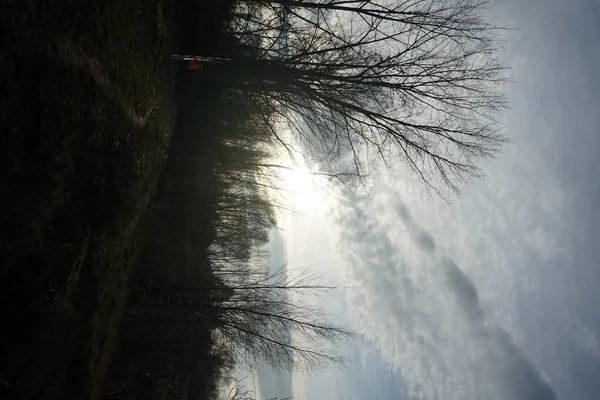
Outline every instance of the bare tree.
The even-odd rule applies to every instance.
[[[244,382],[246,378],[236,380],[231,385],[229,390],[225,396],[225,400],[256,400],[252,392],[246,387]],[[281,399],[277,397],[266,399],[269,400],[292,400],[293,396],[282,398]]]
[[[305,271],[291,275],[285,267],[270,274],[241,269],[221,271],[216,271],[214,279],[206,284],[202,282],[182,281],[154,294],[155,300],[152,304],[147,300],[127,311],[140,316],[149,316],[174,329],[183,329],[190,332],[204,327],[213,329],[215,348],[228,349],[224,352],[237,362],[250,366],[268,365],[274,369],[314,370],[330,365],[342,365],[345,359],[336,351],[335,346],[339,341],[353,337],[353,333],[348,329],[331,322],[329,316],[320,308],[307,304],[302,297],[308,294],[322,296],[336,290],[336,286],[329,282],[317,282],[315,276]],[[164,351],[176,352],[185,349],[178,344],[172,345],[167,343]]]
[[[246,378],[237,380],[230,386],[229,390],[225,396],[225,400],[255,400],[253,394],[245,385],[244,381]]]
[[[241,13],[252,20],[257,29],[237,33],[241,43],[237,56],[222,73],[232,87],[252,97],[254,104],[262,104],[257,111],[268,114],[271,119],[285,122],[305,148],[329,161],[349,157],[357,173],[361,174],[373,155],[388,164],[396,157],[401,158],[426,184],[435,189],[440,182],[457,191],[459,182],[478,175],[477,159],[495,155],[505,138],[498,132],[496,118],[506,105],[501,89],[506,69],[496,57],[502,45],[500,38],[502,29],[486,19],[486,3],[475,0],[406,0],[402,1],[316,0],[312,1],[266,0],[246,0],[248,7],[258,11]]]
[[[238,361],[248,365],[266,364],[275,369],[298,369],[313,370],[330,364],[339,365],[345,360],[332,348],[338,340],[347,339],[354,335],[350,330],[330,322],[322,310],[307,304],[301,299],[302,295],[310,293],[320,295],[336,289],[335,285],[326,282],[322,284],[317,283],[313,275],[305,272],[290,276],[284,268],[267,275],[258,273],[248,274],[231,274],[226,276],[229,297],[220,302],[213,303],[204,311],[215,327],[217,334],[230,348]],[[220,290],[219,287],[202,291]]]

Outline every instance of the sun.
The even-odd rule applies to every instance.
[[[269,169],[269,173],[274,175],[273,188],[271,194],[278,204],[285,210],[306,215],[312,214],[315,209],[320,207],[325,200],[324,190],[328,185],[327,177],[319,171],[319,165],[306,159],[304,152],[300,150],[301,146],[297,143],[289,130],[283,129],[281,135],[287,144],[286,146],[276,146],[270,149],[273,155],[268,164],[275,166]],[[278,213],[283,210],[278,209]]]
[[[281,167],[277,168],[278,181],[278,185],[280,189],[276,195],[281,199],[285,206],[295,211],[304,212],[315,207],[320,203],[321,193],[321,189],[323,185],[322,179],[317,172],[309,167],[301,155],[297,155],[293,161],[289,158],[281,157],[276,160],[277,164]]]
[[[305,165],[290,165],[280,171],[280,177],[282,181],[284,189],[291,192],[294,196],[306,196],[312,194],[314,187],[314,181],[310,169]]]

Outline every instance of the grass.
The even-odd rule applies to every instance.
[[[174,123],[174,108],[172,102],[173,72],[169,59],[169,14],[167,4],[159,0],[95,1],[74,0],[68,4],[42,0],[25,2],[5,0],[1,17],[0,84],[0,198],[5,199],[0,207],[0,309],[3,326],[0,337],[0,397],[26,399],[99,398],[101,385],[115,347],[119,317],[126,298],[127,279],[141,247],[141,220],[155,193],[159,174],[164,164]]]

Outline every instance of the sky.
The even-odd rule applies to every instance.
[[[358,332],[365,340],[341,344],[340,351],[348,357],[347,369],[322,371],[319,375],[281,374],[258,370],[252,377],[258,399],[292,396],[297,400],[313,399],[489,400],[600,399],[600,280],[600,212],[600,181],[596,154],[600,145],[600,0],[494,0],[491,7],[502,23],[513,28],[503,56],[510,68],[513,82],[505,87],[510,108],[500,120],[510,141],[496,159],[483,163],[484,179],[462,187],[461,194],[446,201],[428,194],[398,166],[393,175],[382,168],[368,196],[342,191],[314,189],[292,199],[296,212],[283,214],[270,246],[277,264],[287,260],[289,268],[311,268],[348,286],[341,297],[322,300],[321,306]],[[307,189],[306,181],[296,188]]]

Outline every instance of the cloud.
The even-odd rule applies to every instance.
[[[453,261],[446,259],[442,264],[445,270],[448,280],[449,286],[455,294],[462,307],[469,316],[470,322],[481,322],[484,316],[484,314],[479,303],[479,295],[477,290],[472,282]]]
[[[583,323],[581,319],[575,316],[565,314],[563,316],[565,333],[571,338],[572,342],[577,348],[588,356],[595,359],[600,359],[600,342],[597,335],[591,327]]]
[[[434,252],[436,249],[436,244],[431,234],[426,231],[421,229],[414,223],[411,215],[407,207],[402,202],[398,200],[398,204],[395,206],[398,215],[402,220],[406,226],[410,229],[413,234],[413,239],[417,245],[420,249],[426,252]]]
[[[276,397],[282,398],[289,397],[292,393],[293,377],[288,371],[274,371],[268,368],[260,368],[254,372],[255,386],[255,395],[257,399],[272,399]]]
[[[354,287],[350,294],[349,312],[360,331],[378,345],[384,358],[405,381],[413,398],[444,399],[529,399],[534,398],[597,399],[600,387],[597,379],[600,325],[597,312],[600,250],[596,242],[600,234],[600,190],[597,161],[600,94],[599,7],[593,0],[492,0],[509,25],[518,30],[506,33],[518,39],[508,43],[505,59],[512,67],[515,84],[506,86],[511,107],[502,122],[512,142],[497,159],[482,164],[487,178],[464,188],[462,197],[447,205],[423,197],[402,171],[394,169],[395,176],[387,176],[384,168],[376,171],[377,195],[390,197],[374,199],[374,208],[361,196],[347,195],[340,206],[335,206],[341,229],[340,249],[347,255],[341,268],[348,268]],[[336,246],[327,244],[311,247],[320,258]],[[350,378],[360,381],[361,374]]]
[[[378,345],[382,355],[406,382],[411,397],[418,399],[451,399],[530,400],[555,399],[556,395],[542,374],[525,356],[508,333],[486,314],[475,284],[452,259],[438,254],[435,238],[415,221],[406,205],[396,197],[394,202],[386,206],[396,210],[394,214],[386,215],[375,209],[361,196],[348,193],[337,215],[341,230],[341,247],[346,248],[354,287],[350,294],[350,303],[359,331]]]

